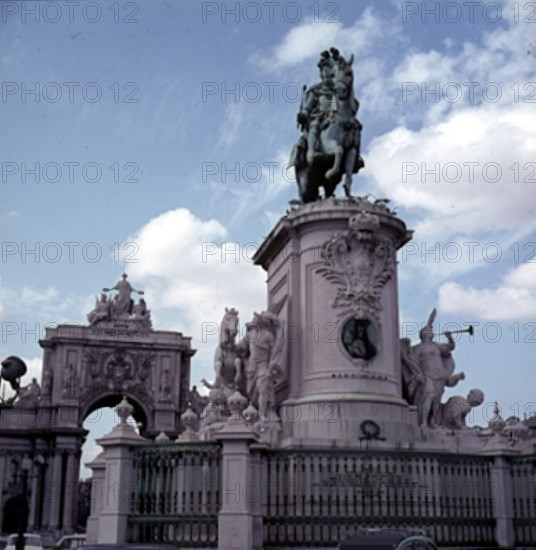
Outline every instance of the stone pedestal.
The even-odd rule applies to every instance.
[[[102,510],[104,503],[104,487],[106,462],[104,458],[104,453],[101,453],[91,461],[85,465],[92,470],[91,489],[91,493],[90,514],[87,521],[86,532],[86,542],[89,544],[95,544],[98,542],[99,522],[99,516]]]
[[[106,463],[104,484],[103,503],[98,522],[98,544],[122,544],[127,542],[128,517],[131,511],[131,497],[136,480],[133,477],[133,460],[132,449],[137,446],[145,445],[149,442],[138,435],[131,426],[125,423],[120,423],[109,434],[96,442],[104,448],[104,458]]]
[[[222,442],[222,467],[221,508],[218,518],[218,548],[224,550],[263,550],[263,526],[259,495],[260,485],[260,462],[257,454],[258,450],[252,450],[253,456],[250,452],[250,444],[256,444],[258,438],[257,434],[246,425],[241,415],[247,404],[246,399],[236,394],[230,398],[230,408],[235,412],[223,428],[215,434],[215,438]]]
[[[490,469],[490,477],[492,496],[493,515],[496,521],[496,541],[499,547],[510,548],[515,544],[513,497],[512,475],[510,463],[505,455],[494,456],[494,462]]]
[[[367,436],[360,427],[363,421],[370,420],[380,428],[373,438],[377,442],[384,441],[383,446],[395,446],[401,441],[411,441],[414,436],[415,420],[402,396],[401,385],[396,253],[412,237],[403,221],[391,213],[382,203],[374,204],[364,199],[338,199],[332,198],[300,207],[282,218],[258,250],[253,261],[267,269],[268,301],[274,303],[286,295],[287,300],[280,317],[286,324],[286,345],[281,366],[283,373],[276,389],[277,400],[281,403],[282,437],[283,444],[305,443],[320,444],[337,440],[342,445],[359,445],[359,438]],[[377,431],[370,422],[368,434]]]

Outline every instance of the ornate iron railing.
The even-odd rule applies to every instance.
[[[430,536],[441,546],[462,546],[495,545],[495,523],[492,498],[503,498],[494,492],[490,478],[490,468],[494,457],[401,451],[348,451],[333,449],[310,449],[306,450],[265,450],[262,456],[262,486],[254,492],[260,498],[264,525],[264,544],[267,549],[293,546],[332,547],[363,528],[403,528],[420,531]],[[162,542],[184,547],[217,547],[218,516],[221,506],[221,453],[219,444],[200,442],[196,443],[153,445],[134,450],[135,486],[130,524],[130,541],[135,542]],[[511,458],[515,545],[530,545],[536,538],[536,455]]]
[[[536,540],[536,455],[521,457],[513,457],[511,463],[513,498],[514,523],[515,541],[515,545],[533,545]]]
[[[218,522],[217,515],[221,506],[220,445],[213,443],[200,442],[196,443],[153,445],[136,449],[134,453],[134,463],[136,487],[132,496],[133,508],[129,519],[130,527],[130,541],[135,542],[157,542],[173,544],[182,547],[217,547]]]
[[[490,483],[490,458],[462,455],[447,455],[426,453],[325,450],[285,450],[281,451],[265,451],[263,459],[263,489],[264,540],[266,548],[301,546],[334,546],[346,537],[365,527],[397,527],[422,530],[443,546],[493,544],[495,539],[495,522],[492,511],[492,495]]]

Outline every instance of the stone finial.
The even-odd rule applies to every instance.
[[[155,442],[159,444],[163,444],[171,442],[170,441],[170,439],[165,432],[161,431],[157,437],[155,438]]]
[[[181,415],[180,419],[186,430],[193,430],[193,429],[198,418],[197,414],[192,410],[192,406],[191,402],[188,402],[188,406],[186,411]]]
[[[232,423],[244,423],[244,420],[242,416],[243,411],[246,409],[248,402],[246,398],[237,391],[228,398],[227,402],[231,415],[227,422]]]
[[[499,433],[503,430],[506,425],[505,420],[501,417],[498,402],[495,402],[494,411],[494,415],[490,420],[488,424],[489,428],[495,433]]]
[[[510,417],[506,422],[506,426],[504,431],[508,434],[511,439],[525,439],[527,436],[530,430],[518,417]]]
[[[120,419],[120,424],[127,424],[127,419],[131,416],[134,411],[134,407],[130,404],[124,395],[122,401],[115,407],[115,411]]]
[[[258,411],[253,405],[251,402],[248,407],[243,411],[242,416],[243,416],[245,420],[247,425],[253,425],[260,419],[260,415]]]
[[[199,437],[196,433],[194,429],[196,424],[198,420],[198,415],[192,410],[192,406],[191,402],[188,402],[188,406],[186,411],[180,416],[181,423],[185,428],[184,432],[179,436],[179,440],[184,441],[194,441],[199,439]]]

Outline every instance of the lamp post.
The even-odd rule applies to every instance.
[[[16,545],[16,550],[24,550],[25,544],[24,532],[27,524],[29,507],[28,506],[27,497],[28,475],[33,465],[33,461],[25,454],[19,465],[22,479],[22,491],[20,500],[21,506],[18,524],[18,535]]]

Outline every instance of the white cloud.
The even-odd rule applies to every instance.
[[[398,125],[386,133],[372,140],[365,154],[367,175],[378,188],[375,193],[386,196],[412,212],[415,235],[407,268],[400,272],[410,282],[418,271],[420,279],[434,285],[478,268],[492,266],[486,259],[485,247],[496,243],[505,260],[511,245],[524,239],[536,229],[536,177],[534,159],[536,144],[536,128],[526,122],[532,119],[534,105],[523,100],[523,85],[533,80],[534,59],[526,53],[533,48],[534,39],[532,26],[513,21],[512,1],[503,1],[503,25],[497,25],[454,48],[448,42],[443,51],[410,49],[392,71],[379,70],[375,80],[375,93],[370,83],[362,86],[362,107],[382,115],[399,116]],[[489,315],[485,309],[496,301],[507,316],[514,314],[507,304],[520,302],[519,314],[528,315],[531,310],[530,287],[503,281],[493,290],[479,290],[454,284],[441,287],[446,307],[467,307],[472,304],[472,312]],[[463,91],[462,100],[450,104],[440,93],[439,101],[431,94],[422,97],[422,88],[443,90],[447,83],[457,83]],[[482,100],[482,88],[489,83],[497,83],[502,95],[498,102]],[[415,83],[419,88],[414,95],[402,98],[403,82]],[[454,262],[445,260],[444,253],[454,253],[457,246],[463,252],[462,257]],[[423,174],[423,169],[434,170],[438,162],[440,171],[439,182],[435,182],[435,174]],[[500,179],[494,183],[494,162],[502,171]],[[403,179],[403,166],[418,172]],[[471,258],[467,243],[476,243],[475,258]],[[468,82],[475,82],[474,98],[470,101]],[[516,4],[521,13],[527,13],[526,3]],[[439,249],[439,259],[425,251]],[[516,85],[521,94],[518,99],[514,94]],[[470,163],[476,163],[472,179]]]
[[[44,321],[48,323],[59,323],[67,321],[70,312],[75,311],[82,311],[81,307],[87,303],[86,297],[82,298],[78,296],[63,296],[55,287],[49,287],[45,289],[40,289],[24,286],[17,290],[5,287],[0,287],[0,299],[4,304],[4,312],[14,316],[19,315],[23,315],[29,317],[33,320]]]
[[[201,349],[196,358],[196,364],[211,363],[210,357],[217,342],[217,336],[203,337],[203,330],[207,331],[208,323],[220,323],[225,307],[236,307],[240,312],[241,323],[247,322],[254,311],[264,309],[266,304],[265,275],[261,268],[253,265],[250,259],[258,243],[251,243],[245,247],[229,240],[227,229],[217,220],[201,220],[184,207],[166,212],[151,220],[126,241],[135,242],[139,245],[138,263],[129,265],[128,270],[133,286],[145,288],[148,305],[163,318],[170,319],[171,314],[175,320],[172,330],[178,330],[194,338],[194,346]]]
[[[28,367],[28,371],[24,378],[23,377],[22,384],[27,385],[32,378],[36,378],[39,383],[41,382],[42,364],[42,358],[40,357],[33,358],[23,359]]]
[[[532,106],[522,104],[502,109],[491,106],[481,109],[461,109],[448,116],[439,124],[424,127],[418,132],[399,127],[374,140],[367,156],[367,168],[381,189],[396,202],[408,207],[422,209],[425,216],[418,228],[421,235],[433,238],[487,231],[510,231],[535,226],[536,182],[530,182],[530,168],[534,167],[532,143],[536,142],[536,127],[525,123],[532,115]],[[515,183],[515,162],[519,168],[519,181]]]
[[[445,283],[439,290],[439,308],[446,313],[471,315],[487,321],[506,321],[524,319],[534,319],[536,315],[536,263],[526,263],[512,270],[504,276],[500,285],[495,288],[488,288],[478,289],[471,286],[465,287],[457,283]]]
[[[362,14],[351,27],[345,27],[338,21],[316,21],[312,18],[305,19],[303,23],[292,28],[267,57],[266,54],[253,56],[250,60],[268,70],[277,70],[283,68],[296,66],[307,60],[317,58],[321,52],[328,47],[335,46],[344,54],[355,52],[360,56],[374,49],[374,44],[380,40],[384,40],[388,35],[391,39],[397,33],[391,22],[379,17],[373,8],[367,7]]]

